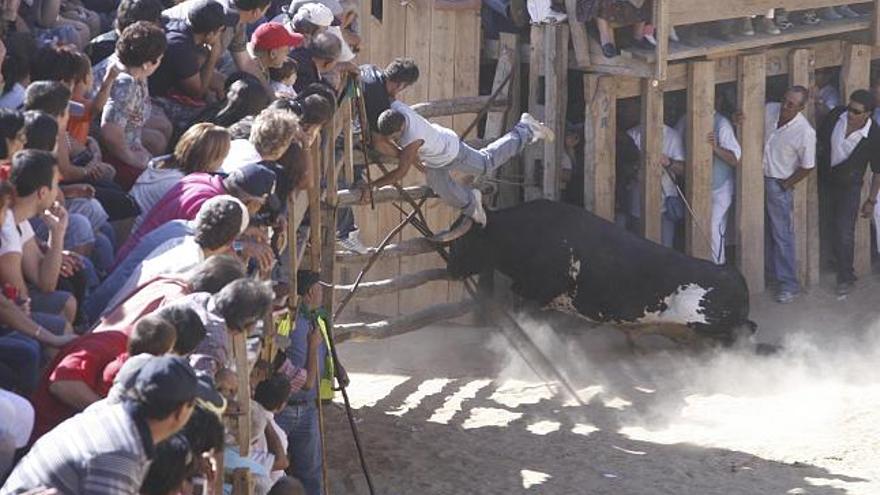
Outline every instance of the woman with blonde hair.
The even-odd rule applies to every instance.
[[[196,172],[216,172],[229,152],[231,140],[230,134],[225,128],[209,123],[199,123],[188,129],[179,140],[172,154],[159,157],[152,160],[132,188],[130,193],[141,208],[141,214],[136,220],[132,230],[137,229],[143,219],[168,190],[184,176]]]

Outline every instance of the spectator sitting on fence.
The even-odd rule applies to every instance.
[[[426,174],[428,184],[442,200],[485,227],[487,220],[482,204],[482,195],[479,190],[467,188],[454,180],[451,175],[454,170],[481,178],[487,175],[522,152],[528,144],[541,140],[554,141],[553,131],[528,113],[524,113],[511,131],[482,149],[477,150],[462,142],[453,130],[431,123],[402,102],[393,101],[390,108],[379,116],[377,132],[400,146],[388,146],[384,140],[377,140],[374,144],[381,154],[398,158],[397,168],[363,188],[363,200],[368,200],[367,187],[379,187],[400,182],[413,166]]]

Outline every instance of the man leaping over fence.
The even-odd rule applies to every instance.
[[[482,196],[479,190],[467,187],[454,180],[451,175],[454,170],[478,177],[487,175],[523,151],[527,145],[540,140],[552,142],[555,136],[552,130],[526,112],[511,131],[480,150],[475,149],[463,142],[453,130],[428,121],[402,102],[393,101],[389,109],[378,116],[377,132],[399,146],[400,150],[383,139],[376,139],[373,144],[376,150],[384,155],[397,157],[399,164],[396,169],[373,182],[371,186],[380,187],[398,182],[404,178],[412,165],[425,172],[428,184],[441,199],[482,225],[486,225],[486,214],[481,204]]]

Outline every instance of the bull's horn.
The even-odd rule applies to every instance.
[[[469,217],[464,217],[461,223],[455,228],[438,233],[428,238],[430,242],[441,244],[445,244],[450,243],[466,234],[470,230],[474,223],[473,219]]]

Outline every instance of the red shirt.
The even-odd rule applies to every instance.
[[[191,289],[187,282],[178,277],[164,275],[153,278],[140,286],[126,299],[107,314],[92,331],[93,333],[117,330],[126,331],[133,329],[135,324],[143,317],[172,302],[177,299],[189,294]]]
[[[46,369],[34,393],[30,399],[36,414],[35,425],[31,440],[34,441],[53,428],[80,411],[60,401],[48,389],[53,383],[61,381],[79,381],[84,383],[98,395],[106,396],[112,383],[103,383],[103,374],[106,366],[127,350],[128,333],[119,331],[97,333],[90,333],[78,338],[62,348]]]
[[[162,198],[149,212],[140,226],[128,239],[118,252],[114,264],[118,265],[139,242],[144,236],[165,223],[176,219],[191,220],[195,218],[202,204],[208,199],[226,193],[222,176],[206,173],[193,173],[185,176],[166,193]]]

